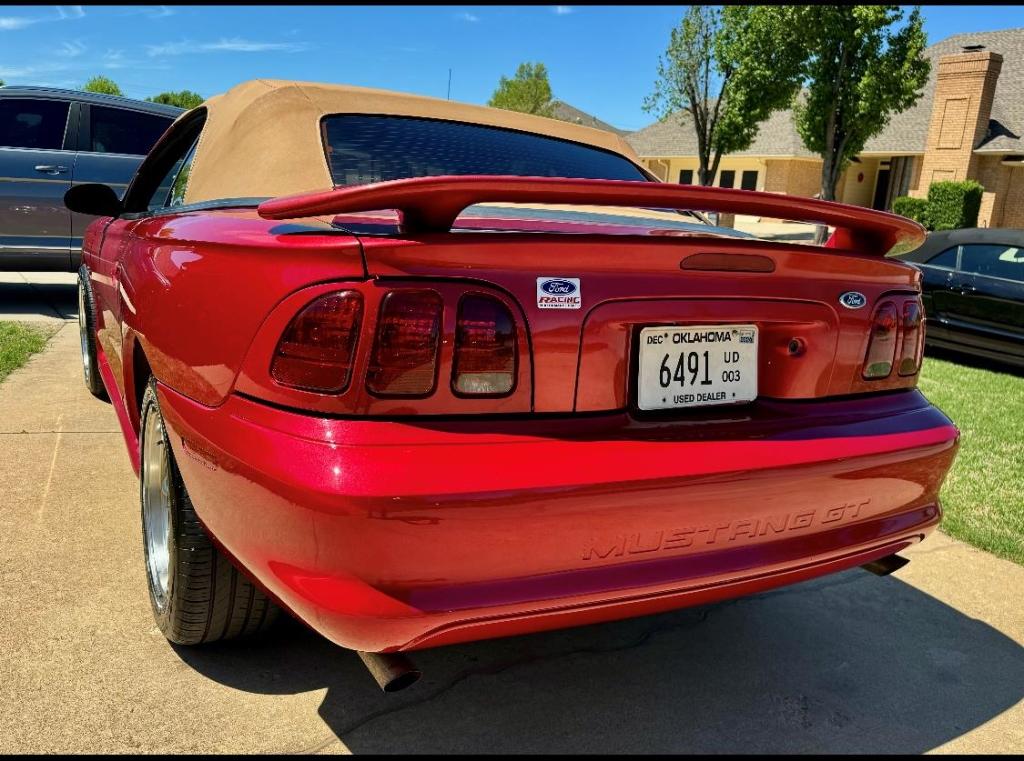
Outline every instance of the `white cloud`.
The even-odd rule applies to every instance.
[[[53,52],[57,55],[68,58],[73,58],[82,55],[87,49],[86,45],[80,41],[62,41],[59,47]]]
[[[169,17],[177,14],[177,9],[164,5],[150,6],[126,7],[119,10],[118,15],[125,16],[144,15],[151,19],[156,19]]]
[[[455,18],[461,20],[473,23],[479,22],[480,18],[472,13],[466,12],[460,12],[455,15]]]
[[[81,18],[85,16],[85,12],[82,6],[55,6],[57,16],[12,16],[0,17],[0,31],[10,31],[20,29],[41,22]]]
[[[37,64],[28,64],[10,67],[0,66],[0,78],[11,79],[35,79],[39,74],[63,71],[73,68],[70,64],[51,62],[45,62]]]
[[[146,47],[148,56],[180,55],[191,52],[195,52],[197,48],[196,44],[184,41],[179,42],[171,42],[155,45],[147,45]]]
[[[0,30],[14,30],[23,28],[43,20],[38,18],[22,17],[0,17]]]
[[[55,6],[60,19],[77,19],[85,16],[84,6],[78,5],[72,6]]]
[[[140,66],[137,62],[126,59],[123,50],[117,49],[108,49],[102,57],[101,62],[103,67],[107,69],[117,69],[134,68]]]
[[[299,52],[310,48],[307,43],[259,42],[236,38],[227,39],[223,38],[215,43],[207,43],[203,45],[203,50],[217,50],[237,52],[255,52],[272,51]]]
[[[222,38],[215,42],[209,42],[179,41],[147,46],[147,54],[152,57],[180,55],[205,52],[265,52],[269,51],[288,52],[301,52],[312,47],[307,43],[261,42],[238,38]]]
[[[557,15],[568,15],[574,12],[574,10],[571,6],[559,5],[553,8],[553,12]]]

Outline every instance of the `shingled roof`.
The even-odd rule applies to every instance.
[[[697,140],[692,124],[692,116],[686,111],[681,111],[640,130],[624,136],[640,156],[688,156],[697,154]],[[813,157],[814,153],[805,148],[793,124],[791,110],[775,111],[761,126],[749,148],[729,155],[742,156]]]
[[[911,108],[894,116],[882,133],[868,141],[864,151],[924,153],[931,113],[939,57],[961,53],[965,46],[981,45],[987,51],[1003,55],[1003,63],[996,87],[988,135],[975,149],[992,152],[1019,150],[1024,151],[1024,145],[1021,141],[1024,127],[1024,27],[999,31],[957,34],[929,47],[926,52],[932,63],[930,80],[920,100]]]
[[[997,83],[988,134],[976,149],[980,152],[1024,152],[1024,27],[991,32],[967,33],[952,36],[927,48],[926,55],[933,62],[930,79],[921,98],[914,106],[894,116],[882,132],[867,142],[865,152],[892,153],[924,153],[935,87],[938,59],[942,56],[959,53],[965,46],[978,45],[1003,56],[1003,64]],[[626,139],[641,156],[688,156],[697,154],[696,138],[688,113],[682,112],[628,135]],[[813,153],[804,148],[794,126],[791,110],[776,111],[760,128],[750,148],[732,155],[745,156],[814,157]]]
[[[988,135],[976,149],[981,152],[1024,152],[1024,27],[990,33],[958,35],[950,40],[959,40],[958,45],[983,44],[988,50],[1002,54],[1004,60],[997,82]]]
[[[629,132],[619,129],[563,101],[556,100],[552,102],[554,118],[564,121],[607,131],[620,135],[625,135]]]

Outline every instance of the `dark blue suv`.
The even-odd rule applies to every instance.
[[[71,212],[64,206],[63,195],[73,184],[106,183],[122,193],[145,155],[182,110],[171,106],[106,95],[44,87],[0,86],[0,270],[51,271],[77,271],[81,257],[81,237],[92,217]]]

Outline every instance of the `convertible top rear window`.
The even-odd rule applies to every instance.
[[[411,177],[449,175],[507,175],[629,180],[647,180],[635,165],[620,155],[571,141],[507,129],[466,123],[415,117],[372,115],[334,115],[323,118],[322,132],[331,175],[336,186],[358,185]]]

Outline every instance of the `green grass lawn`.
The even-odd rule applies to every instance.
[[[941,494],[944,511],[942,530],[952,536],[1000,556],[1024,564],[1024,372],[999,368],[982,361],[942,353],[941,357],[925,357],[919,387],[922,392],[951,418],[961,431],[960,450]]]
[[[33,354],[41,350],[52,332],[43,328],[15,322],[0,322],[0,381],[23,364]]]

